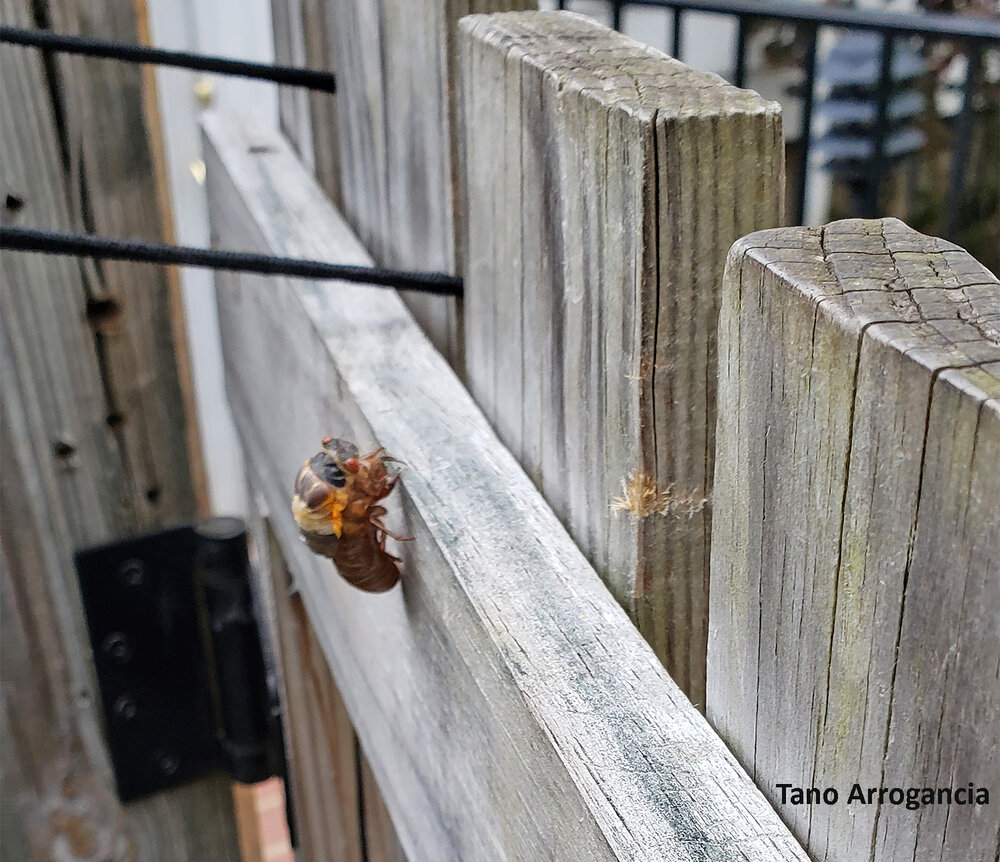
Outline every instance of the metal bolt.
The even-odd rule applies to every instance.
[[[118,573],[119,579],[123,585],[133,587],[138,586],[142,584],[145,578],[145,567],[142,561],[138,559],[132,558],[125,561],[119,566]]]
[[[125,721],[130,721],[136,717],[138,711],[138,707],[134,698],[126,694],[118,697],[113,704],[113,709],[115,716]]]
[[[104,640],[102,644],[102,648],[106,655],[118,664],[123,665],[130,661],[134,653],[134,648],[131,640],[128,635],[120,631],[109,634]]]
[[[178,772],[180,764],[176,757],[168,753],[161,751],[154,753],[154,759],[158,767],[166,777],[171,777]]]

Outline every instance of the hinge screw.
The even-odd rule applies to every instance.
[[[106,637],[102,643],[102,647],[106,655],[118,664],[123,665],[127,663],[132,658],[134,651],[131,640],[127,635],[122,632],[113,632]]]
[[[125,721],[130,721],[136,717],[138,710],[137,704],[134,698],[127,694],[119,696],[114,703],[113,708],[115,715],[119,718]]]
[[[118,572],[120,581],[126,586],[134,587],[142,584],[145,577],[145,568],[143,562],[138,559],[133,558],[125,561],[119,566]]]
[[[163,752],[159,752],[154,755],[155,762],[164,775],[170,777],[176,774],[179,768],[179,763],[176,757],[170,754]]]

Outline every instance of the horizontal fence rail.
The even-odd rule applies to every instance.
[[[410,859],[771,860],[806,858],[724,746],[671,680],[460,384],[395,295],[344,285],[335,293],[318,284],[291,281],[278,292],[250,276],[230,277],[218,286],[228,389],[244,447],[251,484],[277,538],[385,799],[405,852]],[[208,187],[213,229],[226,242],[256,245],[274,254],[316,256],[361,267],[371,260],[282,138],[229,117],[210,116],[205,119]],[[389,525],[415,538],[398,546],[404,569],[401,586],[380,596],[354,590],[302,544],[289,508],[290,481],[305,459],[330,432],[385,446],[406,465]]]
[[[661,8],[672,12],[672,56],[683,59],[683,26],[685,13],[696,12],[725,15],[738,20],[738,36],[732,76],[736,86],[745,86],[746,71],[747,25],[755,20],[794,24],[806,34],[807,42],[803,65],[801,158],[795,183],[796,205],[791,215],[793,223],[804,223],[809,157],[812,148],[817,68],[816,59],[819,31],[827,27],[880,34],[882,47],[878,60],[874,151],[868,163],[861,215],[872,217],[879,215],[879,190],[887,168],[886,141],[890,121],[886,107],[892,84],[890,72],[898,40],[919,36],[930,41],[948,40],[969,59],[962,85],[962,107],[957,118],[949,184],[947,236],[954,237],[957,230],[958,203],[966,186],[975,93],[982,73],[983,50],[1000,47],[1000,22],[939,13],[897,13],[866,9],[754,0],[605,0],[615,29],[621,29],[622,12],[629,7]],[[573,9],[571,1],[559,0],[558,9]]]

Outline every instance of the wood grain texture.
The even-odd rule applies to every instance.
[[[716,76],[699,72],[581,16],[558,12],[468,17],[461,25],[462,119],[467,221],[465,320],[466,379],[477,402],[685,692],[703,707],[715,391],[717,296],[727,249],[743,233],[780,224],[784,177],[779,108],[749,91],[735,89]]]
[[[194,488],[188,462],[186,418],[177,362],[177,344],[171,325],[170,279],[165,268],[120,261],[87,261],[84,268],[91,319],[96,331],[110,414],[116,414],[116,437],[129,462],[129,506],[133,523],[164,522],[193,514]],[[56,111],[73,229],[111,236],[164,241],[164,217],[142,95],[143,70],[134,64],[60,54],[49,65],[46,91]],[[44,11],[44,23],[61,32],[134,42],[139,40],[135,0],[60,0],[35,4]]]
[[[3,622],[0,626],[5,747],[3,804],[19,808],[3,816],[20,818],[33,858],[77,860],[237,860],[237,847],[227,781],[214,779],[122,807],[114,797],[72,558],[73,550],[192,516],[195,505],[186,461],[168,459],[184,451],[180,400],[165,368],[163,389],[151,365],[124,363],[122,351],[104,351],[110,338],[120,342],[169,327],[167,316],[147,318],[141,329],[95,313],[92,273],[81,262],[66,258],[5,252],[0,263],[0,401],[3,405],[0,438],[0,542],[3,558]],[[4,45],[0,51],[0,150],[4,223],[66,231],[76,228],[61,160],[60,131],[41,57],[36,51]],[[173,426],[180,439],[165,443],[157,461],[146,470],[143,443],[112,420],[117,402],[110,372],[136,374],[144,393],[125,416],[128,428],[147,428],[166,412],[172,418],[150,438],[155,442]],[[21,0],[1,0],[3,22],[30,27],[36,23]],[[171,476],[155,506],[143,494],[151,473]],[[160,398],[154,417],[141,411]]]
[[[365,840],[365,862],[407,862],[407,857],[396,835],[389,812],[368,760],[359,749],[359,757]]]
[[[930,805],[913,811],[894,804],[846,805],[852,787],[994,787],[1000,775],[1000,748],[992,731],[1000,717],[998,606],[1000,597],[1000,282],[961,249],[888,219],[759,232],[737,242],[729,256],[720,322],[720,380],[709,653],[708,717],[772,802],[781,799],[776,783],[839,789],[838,806],[782,806],[783,817],[816,860],[988,859],[996,853],[999,823],[992,805]]]
[[[745,775],[681,692],[623,613],[395,294],[376,288],[241,277],[219,291],[228,386],[256,490],[266,502],[271,522],[406,852],[410,859],[764,860],[805,858]],[[223,244],[368,266],[371,259],[279,137],[228,117],[208,116],[205,122],[212,227]],[[355,591],[300,542],[288,505],[292,476],[328,432],[383,445],[406,466],[387,524],[415,538],[395,548],[403,557],[403,586],[380,596]]]
[[[280,642],[283,715],[291,776],[291,790],[294,803],[299,852],[307,862],[333,861],[358,862],[364,861],[364,839],[359,814],[360,777],[357,770],[355,733],[319,645],[311,631],[307,617],[273,531],[267,526],[264,536],[268,543],[267,561],[272,580]]]
[[[302,88],[280,86],[278,102],[281,129],[336,205],[341,206],[339,146],[337,138],[336,95]],[[275,62],[302,66],[314,69],[333,69],[332,50],[330,43],[333,24],[331,20],[332,6],[322,0],[271,0],[275,55]]]
[[[296,854],[306,862],[406,862],[377,785],[364,756],[325,657],[311,627],[291,572],[266,514],[266,503],[261,495],[251,492],[249,525],[253,539],[256,602],[271,626],[270,648],[278,678],[297,836]]]
[[[457,151],[454,119],[457,21],[468,13],[537,7],[535,0],[329,0],[331,42],[338,84],[338,131],[342,165],[342,203],[346,219],[381,266],[460,272]],[[456,299],[403,294],[406,303],[438,349],[456,366],[461,353],[461,327]]]

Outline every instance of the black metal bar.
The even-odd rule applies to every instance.
[[[812,138],[812,119],[814,103],[818,26],[806,24],[808,36],[804,61],[804,90],[802,98],[802,126],[800,162],[798,166],[797,176],[795,224],[805,224],[805,213],[808,169]]]
[[[738,28],[736,52],[736,61],[734,73],[734,82],[737,87],[743,88],[745,84],[746,70],[746,45],[748,22],[746,16],[740,15],[738,19]]]
[[[951,171],[949,186],[949,202],[945,238],[954,240],[957,236],[960,204],[964,190],[973,129],[975,89],[981,66],[982,56],[979,46],[970,46],[967,54],[968,64],[963,89],[963,103],[954,127],[953,149]]]
[[[683,10],[679,7],[674,7],[673,12],[672,55],[677,60],[681,59],[683,32],[683,19],[682,21]]]
[[[888,33],[883,33],[879,77],[876,94],[876,120],[873,138],[873,151],[867,167],[864,195],[864,216],[870,218],[879,217],[879,193],[881,185],[881,179],[885,169],[885,146],[888,129],[888,109],[892,86],[892,61],[895,39]]]
[[[558,0],[557,7],[558,11],[563,11],[567,9],[568,4],[567,0]]]
[[[977,19],[941,13],[890,13],[871,9],[826,5],[815,5],[785,0],[627,0],[632,5],[665,8],[753,17],[797,23],[866,30],[891,31],[897,36],[912,35],[959,39],[970,41],[1000,42],[1000,22],[987,19]]]
[[[260,63],[172,50],[57,33],[44,30],[31,30],[0,24],[0,42],[135,63],[148,63],[263,80],[335,93],[334,74],[324,71]]]
[[[462,278],[444,273],[417,272],[335,264],[319,261],[277,257],[258,254],[114,239],[95,235],[63,234],[0,225],[0,249],[134,261],[158,264],[169,264],[235,271],[318,279],[331,279],[457,297],[462,295]]]
[[[622,0],[612,0],[612,21],[611,25],[613,30],[620,31],[621,29]]]

